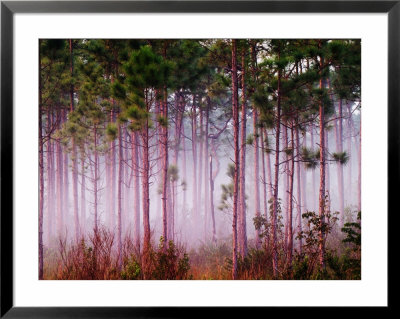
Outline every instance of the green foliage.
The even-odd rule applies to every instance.
[[[320,155],[320,149],[314,150],[311,149],[306,147],[302,147],[301,152],[301,160],[303,161],[306,168],[307,169],[314,169],[319,165]]]
[[[189,279],[188,273],[190,269],[189,257],[186,253],[182,253],[176,246],[173,241],[169,241],[167,245],[161,235],[158,248],[156,251],[152,251],[151,254],[152,267],[151,276],[152,277],[148,279],[166,280],[181,279]]]
[[[345,243],[350,243],[354,245],[356,247],[352,248],[356,251],[360,251],[361,249],[361,211],[359,211],[357,215],[357,218],[358,222],[351,222],[345,223],[343,229],[342,227],[341,231],[346,234],[346,238],[342,240]]]
[[[349,160],[349,156],[346,151],[344,151],[342,152],[333,153],[332,155],[333,159],[338,162],[342,165],[343,165],[347,164]]]
[[[167,174],[170,181],[174,183],[175,182],[179,179],[179,171],[177,166],[173,164],[171,164],[168,168]]]
[[[121,272],[121,279],[126,280],[136,280],[141,278],[142,276],[142,272],[140,264],[136,259],[135,255],[132,254],[129,259],[125,260],[124,263],[123,268]]]
[[[110,140],[113,140],[117,137],[118,133],[118,129],[116,124],[112,123],[111,123],[107,125],[106,132],[107,135]]]

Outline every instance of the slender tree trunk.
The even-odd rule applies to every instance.
[[[242,84],[242,96],[241,119],[241,131],[240,154],[240,178],[239,195],[240,201],[240,229],[239,233],[241,237],[239,242],[240,244],[240,253],[243,258],[247,255],[247,247],[246,214],[245,182],[245,173],[246,151],[246,84],[245,79],[246,75],[245,71],[246,67],[245,60],[245,52],[242,48],[241,60],[242,58],[242,72],[241,76]]]
[[[261,156],[262,162],[262,168],[263,188],[263,194],[264,212],[264,216],[267,221],[268,219],[268,210],[267,189],[267,183],[265,171],[265,158],[266,152],[264,144],[264,129],[262,128],[260,129],[261,135],[261,146],[262,154],[261,152],[262,158]],[[266,245],[267,249],[269,246],[269,242],[270,238],[269,237],[269,232],[267,228],[267,232],[265,240]]]
[[[239,151],[239,129],[238,90],[237,67],[237,44],[235,39],[232,39],[232,98],[233,116],[234,138],[234,158],[235,162],[234,175],[234,181],[233,204],[233,215],[232,230],[233,240],[232,273],[232,278],[233,280],[237,279],[237,254],[238,248],[237,223],[238,201],[239,164],[240,166]]]
[[[53,236],[54,216],[54,173],[53,148],[53,144],[50,138],[47,142],[47,174],[47,239],[49,244]],[[50,135],[52,127],[52,115],[49,107],[47,114],[47,128]],[[39,98],[42,99],[42,97]]]
[[[82,235],[86,234],[86,189],[85,172],[84,151],[82,151],[81,158],[81,215],[80,219],[81,223],[81,233]]]
[[[325,167],[326,163],[325,156],[326,151],[325,148],[325,110],[322,101],[319,103],[320,133],[320,177],[319,200],[319,215],[320,219],[319,242],[319,261],[321,269],[325,270],[325,235],[323,230],[325,222]],[[319,87],[321,90],[325,88],[325,79],[321,77]],[[321,69],[323,68],[325,59],[321,58],[320,65]]]
[[[359,136],[358,155],[358,183],[357,187],[358,195],[357,193],[358,201],[358,211],[361,211],[361,154],[362,156],[361,149],[361,114],[360,117],[360,127]]]
[[[119,154],[118,159],[118,170],[117,203],[117,242],[118,258],[118,262],[117,266],[120,271],[122,267],[122,199],[123,165],[123,159],[122,136],[122,131],[121,124],[118,124],[118,150]]]
[[[115,147],[115,143],[114,139],[111,143],[111,150],[112,148],[111,157],[111,181],[112,185],[111,196],[111,208],[110,223],[110,227],[114,232],[115,230],[115,210],[116,204],[115,206],[116,190],[116,154]],[[112,124],[115,120],[115,113],[114,109],[115,105],[115,101],[113,99],[113,108],[111,112],[111,116],[110,120]]]
[[[65,225],[66,229],[68,228],[69,214],[69,159],[67,151],[62,147],[63,161],[63,184],[64,182],[63,189],[63,207],[65,219]],[[68,111],[64,110],[63,119],[65,122],[67,119],[67,112]]]
[[[285,158],[284,169],[285,173],[283,183],[284,181],[283,189],[284,193],[283,195],[284,201],[282,206],[285,211],[285,230],[284,237],[285,235],[284,241],[285,239],[285,248],[288,249],[288,223],[289,205],[288,207],[289,201],[289,193],[288,189],[289,181],[289,169],[288,156],[285,152],[284,160]],[[287,150],[288,148],[288,140],[287,127],[283,125],[283,135],[284,149]]]
[[[352,138],[352,116],[351,107],[349,103],[348,102],[346,103],[348,116],[347,125],[347,135],[346,133],[347,141],[347,151],[350,159],[347,165],[348,170],[347,174],[348,178],[347,183],[349,197],[348,195],[348,205],[352,205],[353,203],[352,199],[353,197],[353,173],[352,169],[353,163],[353,159]],[[345,215],[343,221],[346,222],[345,219]]]
[[[98,232],[98,161],[97,140],[97,127],[95,124],[94,129],[94,182],[93,180],[94,186],[94,232],[96,236]]]
[[[300,161],[298,160],[296,163],[296,167],[297,189],[297,205],[298,227],[298,232],[302,232],[302,197],[305,190],[304,188],[302,193],[301,189],[302,185],[301,166]],[[296,137],[295,135],[296,141],[296,152],[298,159],[300,158],[300,147],[299,128],[297,124],[295,131]],[[302,238],[299,238],[299,253],[302,254],[303,245],[302,240]],[[294,148],[293,151],[294,153]]]
[[[75,136],[72,136],[72,162],[73,168],[72,172],[73,192],[73,213],[74,219],[75,235],[75,239],[78,243],[80,236],[79,218],[78,203],[78,164],[75,140]],[[69,40],[70,52],[70,74],[73,78],[73,72],[74,68],[73,61],[73,48],[72,39]],[[72,83],[70,86],[70,112],[74,112],[74,86]]]
[[[185,135],[184,126],[183,124],[181,128],[182,142],[183,140],[182,145],[183,149],[182,150],[183,155],[182,159],[183,173],[183,179],[186,184],[183,194],[182,213],[186,215],[186,211],[187,201],[186,197],[187,187],[187,177],[186,158],[186,141],[184,135]]]
[[[311,209],[315,210],[316,206],[315,193],[316,195],[316,176],[314,168],[312,171],[312,202]],[[311,122],[310,127],[310,140],[311,148],[313,151],[315,146],[314,141],[314,126]]]
[[[63,201],[63,159],[60,140],[58,139],[57,138],[56,145],[56,153],[57,171],[56,175],[57,183],[57,236],[63,237],[62,236],[64,226]],[[58,110],[58,116],[62,115],[61,114],[60,110]]]
[[[288,194],[289,192],[288,213],[288,253],[287,251],[288,257],[288,262],[290,271],[292,267],[293,245],[293,201],[294,193],[293,195],[294,177],[294,166],[295,168],[294,161],[295,148],[294,139],[294,133],[293,122],[290,129],[291,135],[291,150],[292,150],[290,158],[289,179],[289,187]]]
[[[199,125],[200,127],[199,150],[198,156],[199,160],[198,173],[198,180],[197,178],[198,186],[198,193],[197,197],[198,201],[198,208],[199,216],[201,215],[202,205],[202,185],[203,165],[203,151],[204,135],[203,128],[203,111],[201,107],[199,107],[199,111],[200,121]]]
[[[259,166],[259,133],[257,125],[258,125],[258,111],[254,105],[253,107],[253,124],[254,146],[254,173],[255,191],[254,195],[255,205],[255,217],[260,217],[261,213],[260,203],[260,199]],[[256,71],[257,58],[256,47],[255,49],[256,44],[253,40],[251,43],[251,57],[252,69],[251,69],[253,81],[256,85],[257,80]],[[255,241],[256,249],[259,249],[261,244],[260,232],[256,228],[255,235]],[[264,176],[263,177],[265,183],[265,169],[263,172]],[[263,163],[263,169],[264,167],[264,161]],[[266,207],[266,200],[265,202],[264,202]],[[264,154],[261,155],[264,156]],[[266,208],[265,211],[266,214]]]
[[[338,163],[337,169],[337,173],[339,197],[339,204],[340,220],[340,224],[342,228],[344,224],[344,191],[343,168],[343,164]],[[335,122],[335,129],[337,132],[336,136],[337,138],[336,148],[339,153],[343,152],[343,146],[342,115],[343,117],[342,108],[342,101],[343,100],[339,99],[338,104],[338,118]]]
[[[212,155],[210,155],[209,158],[209,171],[210,191],[210,202],[211,208],[210,206],[212,222],[213,231],[212,236],[212,240],[215,245],[216,242],[216,232],[215,225],[214,206],[214,196],[213,198],[214,193],[214,189],[213,170],[213,164]]]
[[[163,225],[163,237],[166,244],[169,241],[167,230],[167,222],[168,216],[167,203],[168,197],[167,193],[168,183],[168,127],[166,123],[162,128],[162,139],[161,143],[163,150],[162,154],[163,158],[162,171],[162,179],[163,179],[162,183],[163,187],[162,196],[162,203]],[[163,95],[162,112],[162,116],[167,120],[168,113],[168,109],[167,96],[166,88],[164,86]],[[164,246],[166,249],[166,245]]]
[[[44,259],[43,252],[43,217],[44,195],[44,181],[43,170],[44,166],[43,157],[44,157],[43,152],[43,132],[42,115],[43,111],[42,102],[42,90],[40,68],[41,70],[41,60],[39,56],[39,115],[38,113],[39,121],[39,153],[39,214],[38,218],[39,226],[39,234],[38,232],[39,238],[39,280],[43,280],[43,257]]]
[[[272,223],[272,231],[273,253],[273,275],[276,279],[278,275],[278,267],[277,244],[277,221],[278,209],[279,175],[279,165],[280,143],[281,107],[281,71],[279,68],[278,73],[278,92],[276,118],[276,122],[275,127],[276,127],[275,158],[275,163],[274,186],[273,206]],[[278,59],[280,59],[280,55],[278,52]]]
[[[133,180],[133,193],[134,221],[133,225],[134,231],[134,240],[136,247],[140,250],[140,200],[139,177],[139,156],[138,147],[139,139],[138,141],[139,135],[137,131],[131,133],[132,145],[132,158]]]
[[[206,243],[207,237],[208,219],[210,206],[210,202],[209,195],[210,195],[209,188],[210,184],[206,182],[209,175],[209,167],[207,164],[207,160],[209,157],[209,142],[208,138],[209,124],[209,114],[211,106],[211,101],[209,96],[207,96],[207,104],[205,112],[205,120],[204,143],[204,182],[205,186],[204,191],[204,238]]]
[[[148,120],[146,118],[144,126],[142,130],[142,140],[143,144],[142,161],[143,168],[141,173],[142,179],[142,184],[143,218],[144,239],[143,264],[143,275],[144,279],[147,279],[149,275],[150,251],[151,246],[150,239],[150,226],[149,215],[150,209],[149,186],[149,172],[150,168],[149,157],[149,125]],[[146,111],[149,112],[149,104],[147,96],[147,91],[146,89],[145,94]]]
[[[272,170],[271,165],[270,152],[267,152],[266,156],[266,160],[268,179],[268,183],[269,187],[268,188],[269,192],[268,197],[271,198],[272,198],[274,193],[273,189],[272,176]],[[268,141],[268,133],[266,129],[265,130],[265,136]]]
[[[195,226],[193,230],[195,238],[198,234],[197,225],[199,224],[198,207],[198,203],[197,198],[198,194],[197,189],[197,182],[196,178],[197,174],[197,129],[196,124],[197,120],[196,116],[196,112],[195,95],[193,95],[192,114],[192,147],[193,169],[193,194],[192,192],[193,200],[193,212],[195,224]]]

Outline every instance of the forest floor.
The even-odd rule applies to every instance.
[[[232,245],[230,239],[220,240],[216,243],[203,244],[196,249],[186,250],[183,245],[175,244],[171,241],[165,246],[161,239],[158,245],[153,244],[147,256],[136,248],[131,239],[127,238],[123,241],[121,260],[116,253],[113,235],[103,229],[97,237],[93,236],[74,245],[68,245],[65,241],[59,240],[57,245],[52,248],[45,248],[44,269],[44,279],[51,280],[138,280],[142,279],[155,280],[179,280],[183,279],[194,280],[232,280]],[[249,244],[248,253],[245,258],[238,257],[238,279],[247,280],[270,280],[274,279],[305,280],[321,279],[348,280],[361,279],[361,250],[358,246],[343,240],[343,234],[333,234],[326,243],[325,270],[320,270],[318,249],[312,245],[303,247],[301,255],[295,248],[291,265],[288,264],[284,240],[278,241],[277,247],[278,263],[278,276],[274,277],[273,273],[272,260],[273,251],[270,243],[265,240],[259,249],[254,248],[250,240]]]

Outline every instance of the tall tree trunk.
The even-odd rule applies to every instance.
[[[294,126],[292,122],[290,130],[291,134],[291,151],[289,173],[289,187],[288,192],[289,196],[288,209],[288,253],[287,251],[289,270],[291,271],[292,266],[293,246],[293,201],[294,193],[293,195],[294,177],[294,166],[295,168],[294,161],[295,148],[294,139]]]
[[[182,145],[183,149],[182,150],[183,155],[182,159],[183,173],[183,180],[186,184],[185,188],[184,186],[183,196],[182,201],[183,199],[182,206],[182,212],[186,217],[186,210],[187,202],[186,198],[187,186],[187,178],[186,159],[186,141],[185,136],[184,125],[182,125],[181,129],[182,141],[183,139]]]
[[[212,236],[212,240],[215,245],[216,242],[216,232],[215,225],[214,206],[214,196],[213,198],[214,192],[214,188],[213,171],[212,156],[210,153],[209,160],[209,172],[210,192],[210,207],[212,222],[213,231]]]
[[[69,216],[69,158],[66,149],[60,148],[62,149],[63,159],[63,184],[64,182],[63,189],[63,207],[65,219],[65,224],[67,225],[63,225],[67,228],[69,225],[68,226]],[[68,111],[64,110],[63,119],[64,122],[67,121],[67,112]]]
[[[275,154],[275,164],[274,181],[274,185],[273,192],[274,190],[273,203],[272,226],[273,257],[273,275],[276,279],[278,275],[278,267],[277,244],[277,221],[278,209],[279,175],[279,166],[280,144],[281,108],[281,71],[282,70],[278,69],[278,90],[276,118],[275,129],[276,127]],[[278,59],[280,59],[280,55],[278,52]]]
[[[57,139],[56,142],[56,154],[57,170],[56,174],[57,192],[57,236],[63,237],[62,236],[64,225],[63,201],[63,158],[62,154],[61,143],[59,139]],[[60,111],[59,109],[57,112],[59,117],[61,116]]]
[[[284,181],[283,189],[284,193],[283,195],[284,201],[282,206],[285,211],[285,231],[284,235],[285,247],[287,250],[288,246],[288,223],[289,205],[288,207],[289,201],[289,194],[288,190],[289,180],[289,169],[288,156],[285,152],[284,159],[285,160],[284,167],[284,171],[285,173],[283,183]],[[283,136],[284,150],[288,150],[288,138],[287,129],[286,125],[282,125]]]
[[[266,153],[264,139],[264,129],[262,128],[260,129],[261,135],[261,146],[262,154],[261,152],[262,158],[261,156],[262,162],[262,168],[263,188],[263,194],[264,212],[264,216],[267,221],[268,219],[268,210],[267,189],[267,183],[265,171],[265,157]],[[269,245],[269,232],[267,228],[267,232],[265,240],[266,246],[267,248]]]
[[[340,220],[340,224],[342,228],[344,224],[344,190],[343,169],[343,165],[338,162],[337,171],[338,187],[339,195],[339,204]],[[342,108],[342,101],[343,100],[339,99],[338,104],[338,118],[335,122],[335,129],[337,132],[336,137],[337,139],[336,148],[339,153],[343,152],[343,138],[342,115],[343,117]]]
[[[259,168],[259,134],[257,124],[258,126],[258,111],[254,105],[253,107],[253,125],[254,147],[254,171],[255,191],[254,195],[255,205],[255,217],[260,217],[261,213],[260,203],[260,199]],[[257,58],[256,47],[255,49],[256,44],[253,40],[251,43],[251,62],[252,66],[251,70],[254,83],[256,84],[257,80],[256,71]],[[256,249],[260,249],[261,242],[260,233],[258,229],[256,229],[255,234],[255,241]],[[265,183],[265,169],[263,172],[264,176],[263,177]],[[264,161],[263,163],[263,169],[264,167]],[[261,155],[264,156],[264,154]],[[266,200],[265,203],[266,206]]]
[[[316,194],[316,176],[314,168],[312,171],[312,202],[311,209],[315,211],[316,207],[316,198],[315,200]],[[310,146],[313,151],[315,146],[314,141],[314,126],[312,122],[310,125]]]
[[[168,216],[167,203],[168,197],[167,193],[168,183],[168,127],[166,122],[162,129],[162,139],[161,144],[163,149],[162,154],[163,158],[162,171],[162,183],[163,187],[162,194],[162,203],[163,225],[163,237],[166,244],[169,240],[167,230]],[[168,108],[166,87],[164,87],[163,94],[162,111],[162,115],[167,121],[168,113]],[[163,246],[166,248],[166,245]]]
[[[320,123],[319,127],[320,135],[320,177],[319,200],[319,215],[320,219],[319,236],[319,261],[321,269],[325,270],[325,235],[323,230],[325,222],[325,167],[326,163],[325,156],[326,151],[325,148],[325,110],[324,105],[321,100],[319,103],[319,113]],[[319,87],[321,90],[325,88],[325,79],[321,76]],[[324,60],[321,56],[320,65],[321,70],[324,66]]]
[[[81,229],[81,233],[82,235],[86,234],[86,190],[85,171],[84,152],[82,149],[81,160],[81,214],[80,221],[81,221],[80,225]]]
[[[143,145],[142,160],[143,168],[141,173],[142,179],[142,184],[143,218],[144,239],[143,262],[142,260],[143,268],[143,279],[147,279],[149,275],[150,259],[150,250],[151,246],[150,239],[150,227],[149,214],[150,210],[149,187],[149,172],[150,168],[149,157],[149,123],[147,118],[144,125],[142,132],[142,141]],[[147,94],[147,90],[145,90],[145,97],[146,111],[149,112],[149,104]]]
[[[204,191],[204,238],[206,242],[207,236],[208,220],[210,205],[209,192],[209,188],[210,184],[207,181],[209,174],[209,167],[207,164],[207,160],[209,157],[209,142],[208,138],[209,124],[209,114],[211,106],[211,101],[209,96],[206,97],[207,103],[205,113],[205,119],[204,142],[204,182],[205,186]]]
[[[111,150],[112,148],[111,157],[111,181],[112,185],[111,196],[111,211],[110,222],[111,222],[110,227],[114,233],[115,229],[115,220],[116,222],[115,210],[116,204],[115,206],[116,190],[116,153],[115,148],[116,144],[114,140],[111,143]],[[113,99],[113,108],[111,112],[111,117],[110,121],[111,123],[115,122],[115,112],[114,110],[115,106],[115,102]]]
[[[239,188],[240,196],[240,229],[239,233],[241,237],[239,242],[240,244],[240,253],[243,258],[247,255],[247,242],[246,219],[246,209],[245,186],[245,173],[246,151],[246,84],[245,79],[246,75],[245,71],[246,67],[245,60],[245,52],[242,48],[241,60],[242,58],[242,72],[241,76],[242,88],[242,96],[241,119],[241,131],[240,154],[240,184]]]
[[[196,238],[198,234],[197,225],[199,224],[198,207],[198,203],[197,198],[198,194],[197,189],[197,182],[196,178],[197,174],[197,124],[196,126],[197,119],[196,112],[195,95],[193,95],[192,114],[192,148],[193,168],[193,172],[192,170],[193,176],[193,194],[192,192],[193,200],[193,206],[194,224],[195,226],[193,230],[194,235]]]
[[[97,135],[97,127],[95,124],[94,129],[94,182],[93,180],[94,188],[94,232],[96,236],[98,232],[98,164]]]
[[[348,190],[349,196],[347,196],[348,200],[348,205],[352,205],[353,203],[352,198],[353,200],[353,170],[352,172],[353,164],[353,159],[352,138],[353,133],[352,130],[352,115],[350,103],[346,102],[348,118],[347,123],[347,130],[346,134],[347,140],[347,151],[350,159],[347,165],[347,169],[348,171],[346,175],[348,176],[347,183]],[[344,222],[346,222],[345,219],[345,215],[344,218]]]
[[[134,231],[134,242],[136,246],[140,252],[140,200],[139,177],[139,154],[138,149],[139,139],[138,141],[139,136],[138,132],[135,131],[131,133],[132,145],[132,159],[133,181],[133,195],[134,221],[133,225]]]
[[[53,144],[51,139],[49,138],[47,142],[47,175],[47,239],[49,244],[53,236],[53,229],[55,223],[54,220],[54,191],[55,187],[54,182],[54,172],[55,168],[53,156]],[[52,122],[52,115],[48,107],[47,118],[47,129],[50,135],[53,123]],[[39,98],[42,99],[42,97]]]
[[[118,150],[119,154],[118,159],[118,168],[117,203],[117,242],[118,258],[118,262],[117,266],[120,271],[122,267],[122,200],[123,166],[123,156],[122,135],[122,131],[121,124],[118,124]]]
[[[43,280],[43,257],[44,259],[43,252],[43,217],[44,195],[44,180],[43,171],[44,167],[43,156],[44,158],[43,151],[43,132],[42,115],[43,111],[42,102],[42,90],[40,68],[41,70],[41,60],[39,56],[39,115],[38,113],[39,121],[39,153],[39,214],[38,218],[39,226],[39,230],[38,234],[39,238],[39,280]]]
[[[237,44],[235,39],[232,39],[232,98],[233,116],[234,138],[234,159],[235,163],[234,170],[234,180],[233,203],[233,215],[232,230],[233,236],[232,269],[232,279],[237,279],[237,253],[238,249],[237,222],[238,202],[239,170],[240,161],[239,156],[239,129],[238,90],[237,67]]]
[[[203,133],[204,135],[203,128],[203,111],[200,105],[199,107],[199,111],[200,121],[199,123],[200,129],[199,148],[198,159],[199,157],[198,176],[198,180],[197,178],[198,186],[198,193],[197,197],[198,201],[198,208],[199,216],[201,215],[202,205],[202,185],[203,165],[203,148],[204,138]]]
[[[302,232],[302,197],[305,190],[301,191],[302,186],[301,165],[299,160],[296,163],[296,167],[297,189],[297,208],[298,228],[298,232]],[[296,152],[298,159],[300,158],[300,147],[299,128],[297,123],[295,131],[296,137],[295,135],[296,141]],[[302,238],[299,238],[299,253],[302,254],[303,245],[302,240]],[[293,148],[293,155],[295,150]]]
[[[360,127],[359,136],[358,155],[358,178],[357,189],[358,207],[358,211],[361,211],[361,154],[362,156],[361,149],[361,114],[360,117]]]
[[[73,192],[73,212],[75,232],[75,239],[78,243],[80,236],[79,218],[78,203],[78,164],[75,140],[74,134],[71,139],[72,141],[72,162],[73,168],[72,172]],[[74,69],[73,60],[73,48],[72,39],[69,40],[70,54],[70,71],[71,79],[73,76]],[[70,90],[70,112],[74,112],[74,86],[71,81]]]

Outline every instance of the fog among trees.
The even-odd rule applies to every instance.
[[[39,45],[39,279],[46,279],[309,279],[361,279],[361,40],[296,39],[176,39],[121,40],[117,39],[42,39]]]

